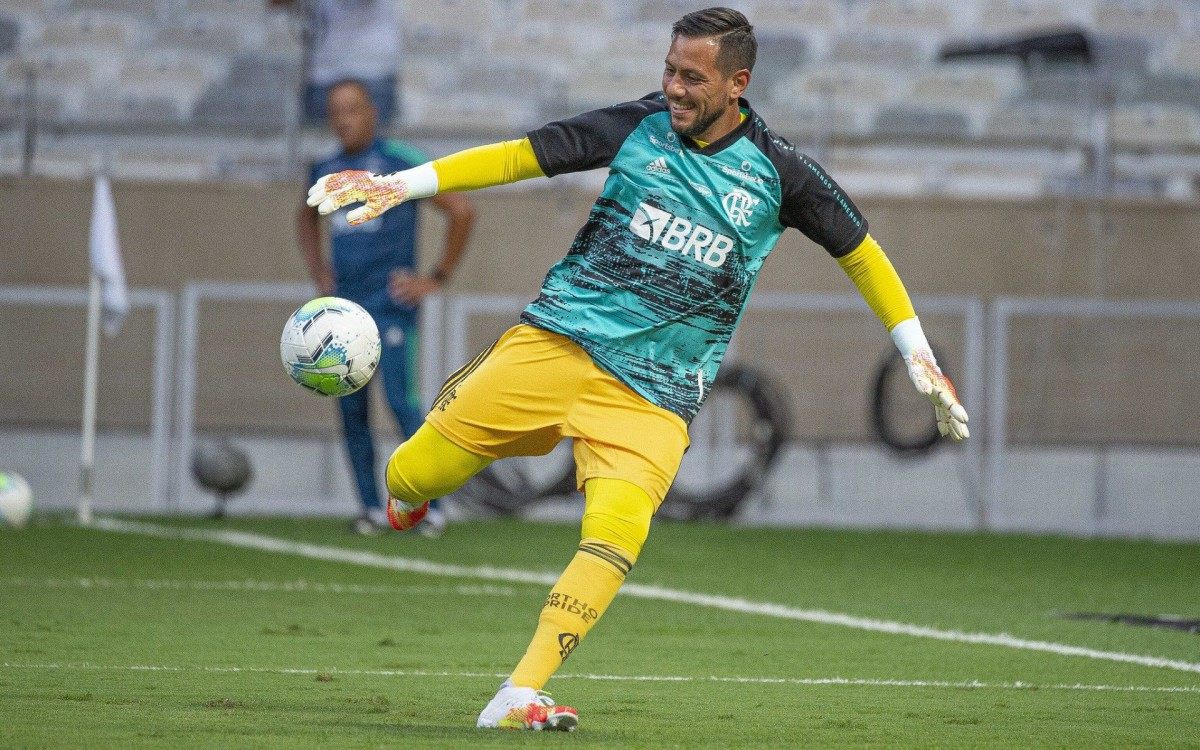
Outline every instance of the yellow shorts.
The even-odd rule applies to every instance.
[[[495,344],[449,378],[425,420],[441,433],[467,451],[495,459],[548,454],[563,437],[572,437],[578,487],[588,479],[600,477],[626,480],[646,491],[657,505],[661,503],[677,472],[689,439],[685,422],[679,416],[653,404],[595,364],[583,349],[565,336],[524,324],[509,329]]]

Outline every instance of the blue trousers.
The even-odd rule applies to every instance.
[[[382,379],[386,399],[402,432],[408,438],[422,425],[424,413],[420,406],[419,384],[417,365],[417,330],[415,320],[371,311],[380,330],[382,345],[381,361],[373,381]],[[376,450],[370,427],[370,392],[372,383],[356,392],[339,399],[346,449],[362,505],[365,510],[383,508],[376,476]]]

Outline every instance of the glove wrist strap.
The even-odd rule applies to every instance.
[[[406,200],[414,200],[432,196],[438,193],[438,177],[431,161],[416,167],[387,175],[383,179],[389,181],[403,182],[407,189]]]
[[[890,334],[895,346],[905,358],[912,356],[917,351],[931,351],[929,344],[917,317],[912,317],[900,322],[891,329]]]

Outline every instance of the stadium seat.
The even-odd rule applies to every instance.
[[[1090,25],[1100,31],[1127,35],[1134,34],[1146,37],[1160,37],[1165,34],[1177,33],[1181,29],[1182,13],[1178,3],[1167,0],[1102,0],[1095,5],[1094,14]]]
[[[656,89],[661,71],[637,65],[596,59],[584,62],[584,66],[590,71],[590,75],[581,75],[582,71],[576,71],[565,93],[564,103],[568,111],[575,113],[607,106],[617,102],[636,99]]]
[[[21,25],[18,20],[11,18],[0,16],[0,57],[4,57],[15,51],[20,40],[21,36]]]
[[[882,108],[879,112],[874,123],[873,132],[877,137],[919,140],[943,140],[958,141],[967,140],[971,135],[971,124],[966,112],[947,109],[921,108],[909,105],[893,105]]]
[[[58,10],[58,3],[54,0],[6,0],[4,6],[5,12],[22,16],[27,16],[47,18],[51,15],[52,11]]]
[[[839,35],[832,40],[828,54],[829,61],[840,64],[852,64],[885,65],[891,67],[914,67],[934,61],[933,45],[921,42],[911,37],[903,36],[857,33]]]
[[[795,75],[781,80],[774,90],[772,97],[776,102],[797,98],[831,99],[839,102],[872,103],[890,102],[910,94],[912,83],[909,71],[897,70],[888,76],[880,76],[878,68],[861,65],[828,65],[819,67],[815,66],[805,66]]]
[[[133,14],[146,14],[147,4],[144,0],[70,0],[67,10],[72,11],[94,11]]]
[[[257,0],[181,0],[179,9],[186,14],[221,16],[234,19],[239,18],[247,22],[257,19],[265,15],[268,3]]]
[[[429,25],[414,25],[403,28],[403,45],[404,55],[419,56],[444,60],[457,60],[473,52],[482,52],[486,37],[465,30]]]
[[[907,31],[920,31],[946,33],[954,27],[954,18],[947,6],[936,0],[869,0],[862,17],[865,28],[872,32]]]
[[[801,33],[809,34],[813,32],[823,34],[835,31],[848,24],[847,15],[842,5],[831,0],[757,0],[749,4],[746,12],[757,30],[768,33],[796,34]]]
[[[188,96],[182,92],[171,95],[124,89],[119,91],[107,91],[88,100],[81,114],[87,121],[101,123],[118,123],[130,125],[157,125],[182,123],[188,118],[198,96]]]
[[[1164,53],[1158,58],[1156,68],[1162,72],[1170,74],[1200,77],[1200,36],[1187,36],[1176,39],[1173,44],[1165,45]]]
[[[231,19],[208,15],[189,15],[158,27],[154,42],[158,46],[184,48],[228,54],[260,46],[262,40],[265,36],[265,28],[259,24],[241,24]]]
[[[806,41],[801,37],[770,34],[764,34],[758,37],[758,55],[747,96],[753,101],[765,98],[780,81],[796,74],[808,56],[808,47]]]
[[[457,90],[489,95],[511,91],[515,82],[519,82],[522,92],[532,98],[561,94],[561,87],[556,88],[556,84],[565,84],[566,73],[557,74],[553,66],[536,66],[526,59],[518,61],[500,60],[462,77]]]
[[[846,100],[834,101],[810,97],[796,97],[791,99],[764,102],[757,109],[772,128],[788,139],[799,142],[818,142],[834,137],[861,138],[869,134],[878,109],[874,105]]]
[[[132,15],[94,12],[78,12],[50,21],[45,28],[40,42],[43,47],[77,50],[81,48],[127,50],[138,46],[147,32],[146,24]]]
[[[509,62],[526,62],[532,64],[562,66],[582,52],[588,51],[587,44],[580,44],[572,34],[564,34],[561,30],[547,24],[529,24],[505,33],[495,35],[491,41],[491,55]],[[598,50],[603,43],[603,39],[591,39],[591,45]],[[401,67],[409,67],[407,56]]]
[[[115,50],[108,52],[84,49],[69,50],[65,49],[43,49],[24,62],[32,68],[39,86],[46,85],[81,86],[88,87],[115,79],[125,57]]]
[[[1004,34],[1062,27],[1069,23],[1072,19],[1064,9],[1063,4],[1045,0],[988,0],[983,6],[980,12],[979,30],[989,34]]]
[[[663,64],[669,44],[669,35],[664,34],[661,28],[644,27],[631,29],[628,34],[612,35],[603,41],[603,46],[597,51],[602,60],[621,66],[639,67],[647,71],[654,71],[655,78],[649,83],[656,84],[662,72]],[[586,74],[588,66],[576,66],[581,74]],[[577,49],[581,52],[589,48],[581,44]],[[578,53],[573,57],[578,62]]]
[[[1151,74],[1139,79],[1139,85],[1135,90],[1126,92],[1125,101],[1137,101],[1151,103],[1195,105],[1200,102],[1200,76],[1169,74]]]
[[[1174,105],[1135,105],[1116,108],[1112,113],[1110,135],[1113,144],[1120,147],[1140,149],[1172,149],[1200,147],[1200,111],[1193,107]]]
[[[414,26],[429,27],[477,33],[486,33],[499,18],[494,12],[493,3],[489,0],[422,0],[418,2],[407,2],[403,4],[401,21],[402,27]]]
[[[536,124],[536,112],[532,106],[525,104],[516,104],[513,99],[503,94],[483,95],[448,95],[441,92],[414,97],[405,103],[405,124],[413,128],[450,130],[457,135],[477,133],[490,134],[499,132],[517,133]]]
[[[997,106],[985,123],[984,138],[1001,142],[1028,144],[1066,145],[1084,143],[1087,137],[1090,117],[1080,108],[1049,103],[1005,103]]]
[[[928,104],[973,105],[989,104],[1012,96],[1019,91],[1023,83],[1022,72],[1015,66],[987,64],[978,65],[959,64],[925,69],[915,79],[912,90],[912,100]]]
[[[24,115],[23,97],[19,91],[5,87],[0,87],[0,128],[9,128],[18,123]],[[4,151],[0,147],[0,152]]]
[[[299,61],[303,55],[302,44],[303,31],[300,22],[288,13],[271,13],[264,17],[264,38],[262,51],[268,54],[291,57]]]
[[[185,50],[154,49],[126,60],[120,69],[117,79],[124,84],[141,86],[151,90],[165,91],[175,88],[201,89],[225,76],[229,70],[229,61],[225,58]]]
[[[299,91],[302,72],[297,60],[256,53],[242,53],[233,58],[227,76],[230,84],[247,88],[273,88],[289,91]]]
[[[611,5],[603,0],[524,0],[517,5],[516,12],[519,18],[532,23],[544,22],[557,25],[570,24],[604,25],[610,22],[616,15],[615,10]]]
[[[701,7],[691,0],[644,0],[637,5],[633,15],[634,20],[650,24],[657,24],[660,28],[664,24],[670,25],[684,15]]]
[[[246,86],[226,81],[208,88],[198,100],[192,114],[194,122],[200,125],[221,127],[244,126],[282,132],[296,99],[295,88],[282,89],[276,86]]]
[[[1098,80],[1094,71],[1081,67],[1066,66],[1052,69],[1047,69],[1031,72],[1027,77],[1025,87],[1025,95],[1029,100],[1055,102],[1080,106],[1092,100],[1098,90]]]

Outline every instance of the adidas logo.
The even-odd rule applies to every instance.
[[[659,157],[645,166],[645,171],[652,173],[663,174],[670,174],[671,171],[666,162],[666,157]]]

